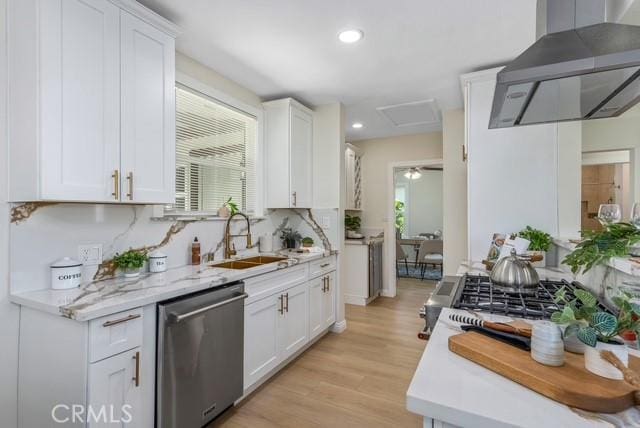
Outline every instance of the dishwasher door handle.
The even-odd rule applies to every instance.
[[[182,314],[171,313],[171,318],[173,322],[178,323],[188,318],[219,307],[235,302],[235,301],[242,300],[248,297],[248,295],[246,292],[226,300],[209,305],[186,313]]]

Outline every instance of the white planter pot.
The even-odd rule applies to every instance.
[[[135,278],[139,276],[141,272],[141,268],[136,268],[138,269],[125,269],[124,272],[124,277],[127,278]]]
[[[586,346],[584,355],[585,359],[585,368],[589,371],[595,374],[609,379],[622,380],[623,376],[621,372],[610,363],[600,357],[600,351],[604,350],[608,350],[612,352],[622,361],[625,366],[628,366],[628,353],[626,345],[622,344],[597,342],[596,347]]]

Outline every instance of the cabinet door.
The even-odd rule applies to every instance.
[[[309,283],[309,338],[312,339],[318,335],[323,329],[324,323],[323,306],[324,302],[325,276],[311,280]]]
[[[323,294],[323,302],[322,306],[323,316],[323,329],[327,328],[334,323],[336,318],[335,313],[335,301],[336,297],[335,288],[335,271],[327,275],[327,285],[326,290]]]
[[[313,118],[309,113],[292,105],[290,108],[291,119],[290,126],[290,169],[291,207],[298,208],[312,208],[312,162]]]
[[[122,200],[143,203],[173,203],[175,199],[175,62],[174,39],[132,15],[122,11],[121,26],[122,82],[121,120],[122,128],[121,148],[122,152]]]
[[[304,283],[288,289],[283,292],[285,299],[285,308],[284,317],[281,318],[281,324],[279,327],[279,339],[278,343],[281,353],[281,361],[292,355],[301,348],[308,342],[308,328],[309,322],[308,313],[308,284]]]
[[[40,199],[107,202],[116,200],[113,172],[119,168],[120,126],[120,84],[119,9],[108,0],[50,0],[40,2],[40,53],[39,57],[41,106],[40,125]]]
[[[355,154],[353,150],[348,147],[345,152],[345,170],[346,192],[346,209],[355,209]]]
[[[141,406],[141,387],[139,373],[140,348],[138,347],[89,365],[88,406],[86,416],[89,427],[111,427],[115,426],[138,427],[149,426],[141,420],[143,413]]]
[[[278,328],[283,315],[280,310],[281,308],[280,293],[245,306],[244,339],[244,388],[246,389],[278,365],[279,361],[278,342]]]

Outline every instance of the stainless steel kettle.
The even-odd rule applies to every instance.
[[[537,272],[530,263],[532,257],[517,255],[515,249],[512,249],[510,256],[500,259],[491,270],[490,279],[492,283],[498,290],[510,293],[531,293],[537,290],[539,282],[539,277]]]

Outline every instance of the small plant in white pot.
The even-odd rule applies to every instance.
[[[619,316],[601,311],[597,306],[597,300],[592,294],[583,290],[575,290],[576,300],[566,302],[566,290],[562,289],[555,294],[558,301],[565,301],[566,305],[562,311],[553,312],[551,320],[557,323],[567,325],[564,332],[565,340],[574,335],[581,342],[586,345],[584,352],[585,358],[585,368],[593,373],[606,378],[621,380],[623,376],[621,372],[610,363],[601,358],[600,352],[606,350],[611,351],[624,365],[628,367],[628,352],[626,346],[618,335],[627,332],[637,333],[640,329],[640,305],[630,302],[631,297],[628,293],[623,293],[612,299],[619,309]],[[582,305],[577,307],[578,300]]]
[[[131,249],[121,254],[116,254],[114,258],[114,262],[117,267],[123,271],[126,278],[133,278],[139,276],[142,268],[148,259],[147,255],[142,252]]]
[[[530,226],[526,226],[526,228],[519,232],[518,236],[529,241],[530,243],[528,249],[529,255],[538,255],[542,256],[542,260],[537,262],[531,262],[534,267],[546,267],[546,252],[550,249],[552,242],[552,237],[547,233],[537,229],[535,229]]]

